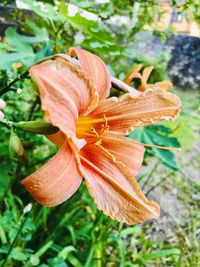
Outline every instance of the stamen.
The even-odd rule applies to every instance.
[[[98,134],[97,130],[93,127],[91,127],[90,130],[92,133],[96,135],[98,139],[97,140],[95,143],[96,146],[98,146],[102,144],[102,138],[105,134],[105,133],[109,131],[110,125],[109,127],[106,115],[106,112],[104,112],[104,114],[103,119],[105,123],[103,124],[101,124],[101,129]],[[91,134],[85,134],[88,136]]]
[[[108,123],[107,116],[106,117],[107,113],[108,112],[104,112],[104,119],[106,124],[105,127],[108,127]]]
[[[177,151],[181,151],[181,149],[179,148],[171,147],[157,146],[159,145],[147,144],[143,143],[129,138],[126,138],[133,143],[139,144],[145,146],[145,147],[156,148],[167,150],[175,151],[179,152]],[[106,135],[105,138],[107,139],[119,141],[121,140],[119,138],[114,136],[110,136]]]
[[[106,117],[106,112],[104,112],[104,116],[103,116],[105,123],[106,124],[101,124],[102,129],[100,131],[99,135],[101,136],[105,134],[105,133],[109,131],[110,126],[108,124],[107,115]]]
[[[96,141],[95,144],[97,146],[101,145],[102,143],[102,139],[100,139]]]
[[[102,137],[108,132],[110,127],[108,124],[107,116],[105,111],[99,118],[94,118],[85,116],[81,117],[77,120],[76,127],[76,133],[79,138],[86,138],[87,143],[92,143],[98,146],[102,144]]]
[[[99,138],[99,134],[98,133],[93,126],[92,128],[91,126],[90,131],[93,133]]]

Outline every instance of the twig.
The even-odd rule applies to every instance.
[[[20,75],[18,76],[20,77],[18,77],[12,81],[5,87],[0,91],[0,96],[1,96],[11,90],[13,90],[11,87],[17,82],[25,78],[29,78],[28,77],[29,74],[27,70],[26,72]]]

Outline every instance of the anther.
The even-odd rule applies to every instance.
[[[99,135],[98,132],[94,129],[96,128],[91,127],[90,130],[93,134],[94,133],[99,139]]]

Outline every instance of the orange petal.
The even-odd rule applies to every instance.
[[[149,66],[145,68],[144,69],[142,73],[143,79],[146,83],[154,67],[153,66]]]
[[[153,85],[156,87],[160,87],[166,90],[170,89],[173,85],[169,80],[165,80],[167,81],[157,82]]]
[[[148,201],[145,197],[136,181],[122,163],[118,161],[105,149],[100,146],[97,147],[93,145],[86,145],[83,150],[80,156],[82,163],[82,168],[88,189],[98,208],[113,219],[129,224],[133,224],[159,217],[159,208],[158,204],[152,201]]]
[[[52,207],[60,204],[72,196],[76,191],[79,187],[82,181],[82,176],[78,170],[76,160],[74,154],[71,149],[67,143],[65,143],[56,155],[38,170],[26,178],[22,182],[26,188],[35,200],[41,204],[47,207]]]
[[[157,123],[163,120],[172,120],[177,118],[179,114],[181,105],[180,101],[178,97],[160,88],[153,88],[146,91],[138,96],[134,96],[130,94],[124,94],[121,99],[113,98],[107,99],[100,101],[98,106],[90,115],[91,117],[96,118],[103,118],[106,111],[107,122],[110,127],[110,131],[120,134],[128,134],[132,129],[136,127],[140,127]],[[96,125],[95,128],[101,127]]]
[[[87,114],[91,112],[96,106],[98,102],[98,94],[94,85],[91,80],[88,79],[84,72],[71,63],[61,57],[58,57],[54,60],[47,60],[37,65],[33,65],[30,69],[30,74],[37,84],[39,89],[41,98],[42,106],[45,111],[45,116],[46,120],[50,122],[57,127],[66,134],[71,135],[75,133],[75,122],[79,115],[83,114]]]
[[[143,84],[139,86],[138,90],[140,91],[144,91],[150,88],[156,88],[154,87],[161,88],[167,90],[169,90],[173,85],[169,80],[165,80],[167,81],[157,82],[154,84],[146,84],[148,83],[144,84],[143,82]]]
[[[144,146],[133,142],[129,139],[124,137],[107,134],[102,139],[102,146],[108,151],[119,161],[120,161],[128,167],[131,172],[135,176],[137,175],[142,165],[144,154]]]
[[[102,99],[108,97],[109,93],[110,93],[111,83],[111,79],[109,71],[107,67],[103,61],[97,56],[87,51],[83,50],[79,48],[71,48],[69,52],[70,56],[73,57],[77,56],[80,62],[81,68],[94,82],[97,88],[99,94],[99,98]]]
[[[149,66],[145,68],[144,67],[144,71],[143,69],[141,80],[141,84],[138,89],[140,91],[145,91],[147,89],[153,87],[151,86],[147,83],[147,81],[154,67],[153,66]]]
[[[142,64],[137,64],[139,65],[134,66],[132,69],[127,75],[123,81],[128,84],[131,85],[132,79],[135,78],[140,78],[141,80],[142,76],[139,72],[141,70],[142,66]]]
[[[56,134],[46,135],[46,136],[50,141],[59,147],[60,147],[64,144],[66,137],[63,132],[59,131],[55,133]]]

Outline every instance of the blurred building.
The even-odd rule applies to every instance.
[[[159,18],[157,22],[157,27],[158,25],[159,29],[164,30],[168,28],[169,26],[173,26],[176,30],[178,35],[179,34],[187,35],[195,37],[200,37],[200,26],[197,24],[192,15],[188,17],[186,17],[184,13],[180,10],[171,6],[170,5],[168,0],[160,0],[160,2],[162,6],[163,13],[161,17]],[[185,1],[179,1],[180,7],[182,3],[183,5]]]

